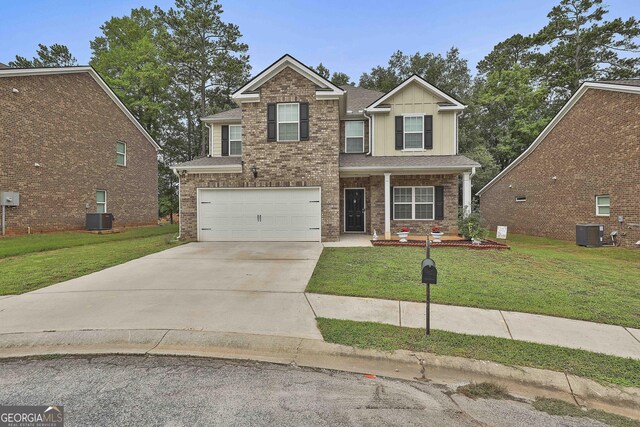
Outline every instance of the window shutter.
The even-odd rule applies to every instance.
[[[221,144],[222,142],[221,155],[224,156],[229,156],[229,126],[227,125],[222,125],[221,128]]]
[[[440,220],[444,219],[444,186],[435,186],[435,214],[434,216],[436,220]]]
[[[424,149],[433,149],[433,115],[424,115]]]
[[[300,140],[305,141],[309,139],[309,103],[300,103],[299,106],[300,131]]]
[[[403,148],[403,116],[396,116],[395,119],[395,149],[398,150],[402,150]]]
[[[276,108],[277,104],[273,103],[269,103],[267,106],[267,141],[276,141],[277,137],[276,126],[277,126],[276,121]]]
[[[394,188],[392,185],[390,188],[390,195],[391,199],[390,204],[391,209],[390,214],[390,219],[393,220],[394,218]]]

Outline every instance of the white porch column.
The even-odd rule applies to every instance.
[[[463,175],[462,189],[463,193],[463,214],[466,218],[471,212],[471,172],[464,172]]]
[[[391,173],[384,173],[384,190],[385,212],[385,240],[390,240],[391,236],[390,224],[391,212],[391,193],[390,189],[391,183],[390,179]]]

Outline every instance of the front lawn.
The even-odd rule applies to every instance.
[[[14,237],[0,240],[0,254],[12,253],[11,242],[18,248],[12,251],[21,255],[0,256],[0,295],[19,294],[37,289],[94,272],[172,247],[178,244],[174,239],[177,232],[177,226],[163,226],[132,229],[122,233],[101,235],[82,233],[56,233],[41,235]],[[49,248],[63,247],[60,249]]]
[[[360,348],[369,348],[387,351],[402,349],[418,352],[424,352],[447,356],[454,356],[491,361],[510,366],[522,366],[557,371],[592,379],[601,383],[635,387],[640,387],[640,360],[606,355],[588,351],[487,336],[475,336],[436,330],[427,338],[424,334],[424,329],[409,328],[377,323],[318,318],[318,326],[325,341]]]
[[[542,314],[640,328],[640,250],[616,248],[584,248],[568,242],[525,236],[511,236],[508,242],[512,250],[478,250],[446,247],[432,248],[431,255],[438,267],[438,285],[432,287],[432,300],[436,303]],[[325,248],[308,285],[307,292],[413,301],[424,301],[424,288],[420,283],[420,265],[425,256],[424,248],[412,247],[371,247],[367,248]]]

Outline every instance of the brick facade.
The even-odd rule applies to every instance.
[[[609,239],[609,233],[615,229],[622,234],[622,245],[630,247],[640,239],[640,180],[637,175],[640,170],[640,95],[605,90],[589,89],[566,114],[546,137],[528,156],[483,193],[480,200],[481,212],[490,227],[505,225],[513,232],[570,240],[575,240],[575,223],[596,223],[605,225],[605,240]],[[609,217],[596,216],[595,195],[611,195],[611,213]],[[515,202],[515,196],[526,196],[526,202]],[[624,216],[622,227],[618,222],[618,216]]]
[[[96,189],[107,190],[107,210],[114,214],[117,226],[157,224],[157,151],[89,74],[82,72],[70,74],[57,74],[0,78],[0,190],[20,192],[20,206],[7,208],[7,231],[11,234],[27,233],[28,227],[34,232],[84,228],[86,212],[96,212]],[[116,141],[124,141],[127,145],[127,166],[116,166]]]
[[[244,172],[237,174],[190,174],[181,179],[181,236],[186,239],[195,239],[197,234],[196,224],[197,218],[196,193],[195,188],[202,187],[321,187],[322,207],[322,241],[339,240],[339,174],[338,170],[339,142],[339,105],[337,100],[316,100],[316,87],[312,82],[290,68],[286,68],[260,87],[260,102],[244,103],[242,107],[243,148]],[[267,103],[309,102],[309,140],[296,142],[267,142]],[[259,176],[254,179],[251,169],[255,165]]]

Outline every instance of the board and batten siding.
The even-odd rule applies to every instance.
[[[445,101],[425,90],[417,84],[411,83],[384,103],[390,105],[391,113],[376,113],[374,121],[375,131],[374,156],[392,156],[447,155],[457,155],[455,144],[455,113],[450,111],[438,111],[437,103]],[[433,115],[433,148],[422,151],[403,151],[395,149],[395,115],[414,114]]]
[[[222,131],[221,129],[223,125],[240,125],[240,122],[230,122],[228,123],[213,123],[209,125],[210,149],[210,155],[213,157],[222,157]]]

